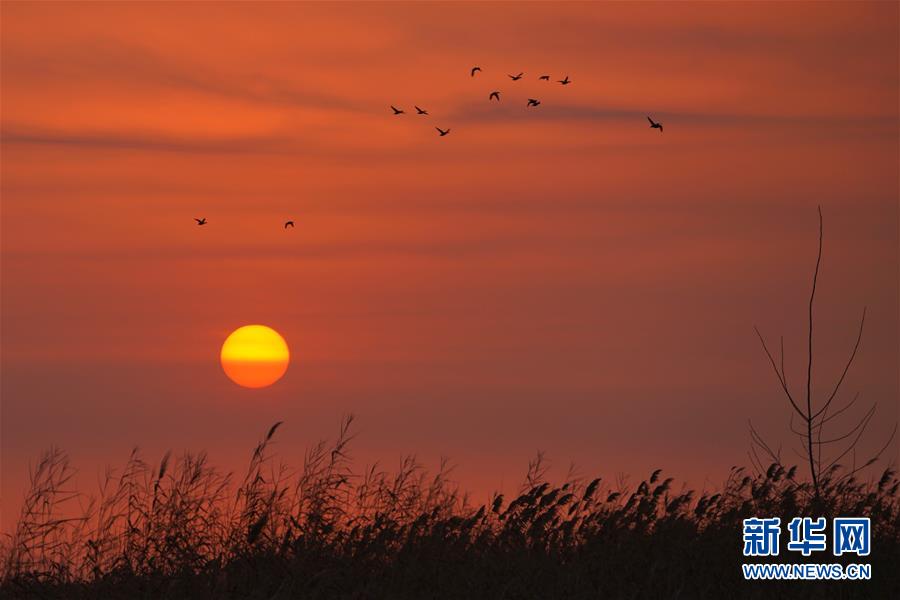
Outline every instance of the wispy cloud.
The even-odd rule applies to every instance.
[[[69,146],[84,149],[121,149],[178,152],[223,153],[287,153],[290,140],[284,137],[257,137],[222,139],[194,139],[123,133],[113,134],[72,134],[56,131],[29,131],[12,126],[7,126],[0,130],[0,137],[4,144],[29,144]]]

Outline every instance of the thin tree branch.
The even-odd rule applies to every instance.
[[[785,394],[795,411],[805,420],[807,417],[795,402],[787,386],[786,382],[782,376],[774,359],[766,344],[764,339],[757,327],[753,327],[758,337],[774,371]]]
[[[854,360],[861,342],[861,338],[865,321],[866,312],[867,308],[864,306],[858,330],[858,335],[851,354],[844,367],[843,371],[826,403],[816,414],[812,415],[812,419],[820,415],[835,398]]]
[[[853,469],[838,479],[838,482],[845,480],[859,471],[869,466],[878,460],[878,459],[890,445],[894,438],[898,430],[898,425],[895,424],[890,435],[885,443],[880,450],[871,457],[866,463],[859,467]]]
[[[768,454],[768,455],[773,462],[781,465],[780,451],[779,453],[774,452],[752,425],[752,421],[747,420],[751,434],[751,439],[753,443]],[[753,448],[752,444],[751,448]]]
[[[855,427],[839,437],[828,440],[822,441],[817,441],[817,444],[825,444],[834,443],[840,441],[849,437],[865,422],[874,414],[876,407],[874,404],[860,420]]]
[[[812,379],[813,357],[813,327],[814,323],[813,314],[815,296],[822,255],[823,237],[823,222],[821,206],[818,206],[819,226],[819,239],[816,266],[814,271],[808,311],[809,318],[808,323],[808,359],[806,393],[806,411],[805,418],[807,425],[807,446],[810,471],[816,496],[818,497],[819,493],[818,475],[816,469],[813,450],[812,415]]]
[[[801,437],[805,438],[806,434],[804,431],[796,429],[793,422],[794,417],[794,413],[791,413],[789,425],[791,432]]]
[[[859,397],[859,393],[857,393],[851,401],[846,405],[837,411],[836,411],[829,416],[827,415],[823,415],[823,418],[818,421],[818,427],[823,426],[826,422],[830,421],[844,412],[851,407],[852,407]]]
[[[785,363],[784,338],[784,336],[780,336],[780,354],[781,374],[781,378],[784,382],[786,387],[790,388],[789,387],[786,374]]]
[[[824,469],[826,471],[836,464],[852,450],[853,450],[858,443],[861,437],[867,428],[871,418],[872,412],[870,412],[868,417],[864,418],[864,424],[848,447]]]

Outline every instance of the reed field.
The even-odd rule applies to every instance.
[[[860,480],[836,465],[821,478],[818,498],[796,469],[773,464],[763,473],[735,467],[717,493],[694,493],[657,471],[635,485],[571,476],[557,483],[546,481],[541,457],[529,462],[520,493],[513,497],[496,496],[485,505],[473,504],[451,479],[448,465],[428,474],[413,458],[405,458],[395,473],[372,467],[355,472],[349,452],[352,418],[343,422],[337,439],[312,446],[297,469],[282,464],[273,448],[280,425],[272,426],[252,453],[246,473],[237,477],[214,468],[205,453],[163,457],[157,464],[148,464],[135,451],[120,469],[110,470],[96,498],[72,491],[74,470],[61,450],[46,451],[32,471],[32,481],[14,532],[3,540],[0,596],[11,598],[360,598],[488,598],[521,599],[566,598],[668,598],[791,597],[889,598],[900,592],[900,482],[892,468]],[[869,516],[872,520],[872,580],[864,582],[745,582],[741,576],[742,519],[757,516]],[[848,562],[830,555],[810,557],[813,562]],[[799,552],[789,561],[803,562]]]

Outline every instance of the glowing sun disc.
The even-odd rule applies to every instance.
[[[290,354],[287,344],[282,336],[272,328],[262,325],[247,325],[237,329],[228,336],[221,348],[220,359],[224,371],[229,378],[240,386],[251,388],[267,387],[278,381],[285,373],[289,364]]]

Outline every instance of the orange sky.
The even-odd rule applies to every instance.
[[[870,310],[862,351],[845,389],[880,407],[873,438],[884,437],[898,417],[898,3],[577,4],[2,3],[1,84],[2,161],[2,485],[4,527],[19,500],[29,461],[52,443],[69,450],[88,489],[104,463],[121,463],[135,444],[153,461],[166,449],[207,449],[220,466],[237,468],[269,425],[284,419],[279,450],[297,464],[306,445],[335,432],[341,414],[356,413],[361,430],[354,456],[392,466],[408,451],[433,467],[444,454],[458,462],[457,479],[475,491],[516,487],[533,452],[544,449],[561,472],[574,459],[585,473],[640,475],[657,466],[699,485],[721,481],[732,464],[746,463],[748,417],[787,446],[786,409],[752,330],[785,335],[794,382],[801,381],[804,307],[815,250],[815,205],[824,206],[826,242],[818,309],[821,365],[816,389],[828,388],[852,341],[859,310]],[[227,379],[216,361],[226,334],[247,323],[265,323],[285,335],[294,361],[282,382],[263,390],[240,389]],[[390,115],[389,105],[427,107],[430,117]],[[566,87],[535,80],[542,73],[574,80]],[[665,124],[665,134],[647,128],[647,113]],[[486,100],[493,89],[504,91],[500,104]],[[541,98],[541,107],[525,110],[527,97]],[[452,128],[440,139],[433,126]],[[513,84],[506,73],[527,73]]]

